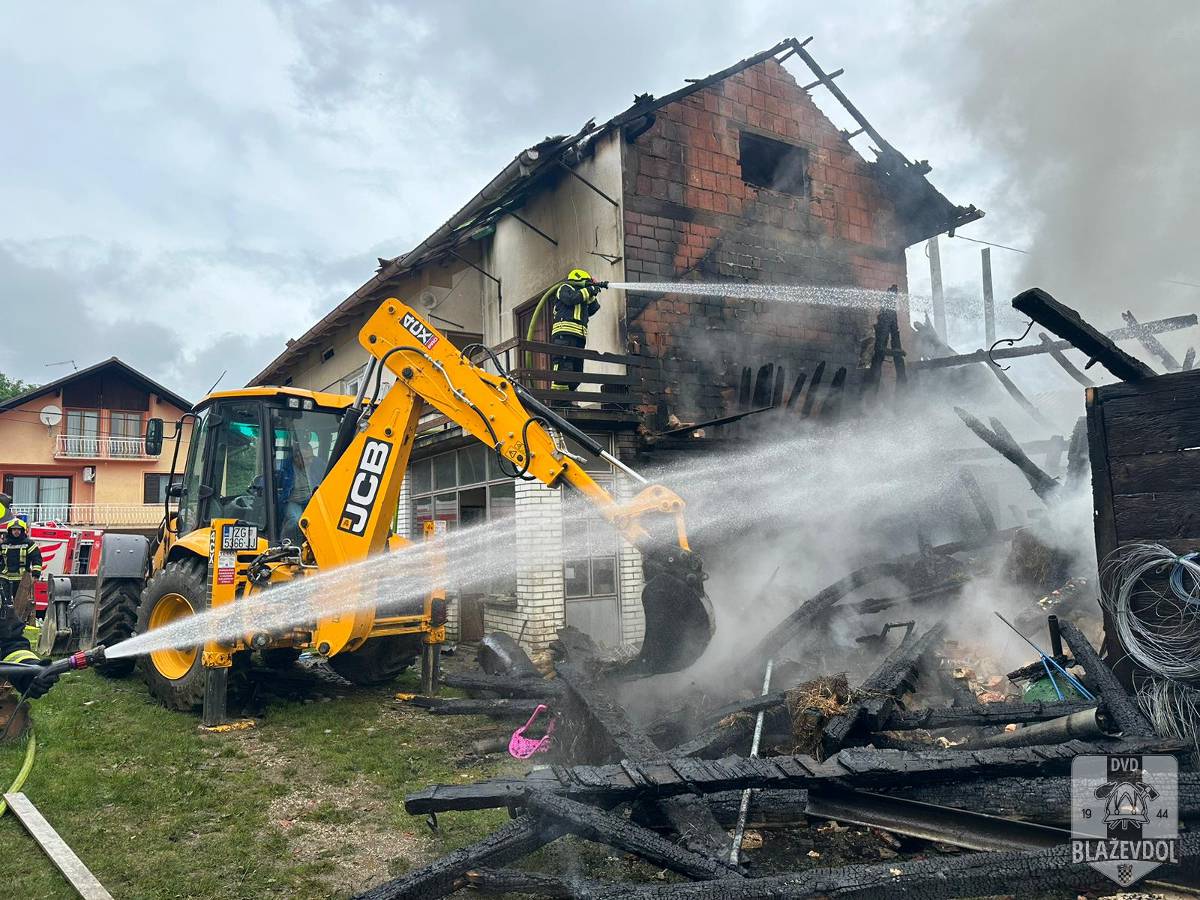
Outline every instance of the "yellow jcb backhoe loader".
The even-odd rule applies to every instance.
[[[578,491],[643,554],[645,639],[635,666],[647,672],[677,671],[698,658],[714,630],[700,561],[689,548],[680,496],[660,485],[651,485],[509,377],[494,359],[498,374],[483,370],[402,301],[388,298],[365,324],[358,339],[372,357],[357,398],[279,386],[212,393],[186,417],[193,425],[182,478],[171,477],[167,514],[155,547],[130,545],[101,572],[89,634],[80,643],[113,647],[122,640],[289,581],[350,564],[408,543],[403,537],[389,536],[423,403],[428,403],[494,451],[507,474]],[[377,683],[395,676],[423,653],[423,690],[435,688],[438,646],[444,638],[445,597],[435,592],[411,609],[339,611],[283,633],[247,632],[242,640],[154,651],[140,662],[151,690],[165,705],[182,710],[204,705],[206,723],[223,718],[227,676],[236,661],[257,650],[268,660],[292,660],[305,648],[328,658],[334,670],[355,683]],[[565,444],[564,435],[646,486],[629,502],[620,504],[587,473]],[[147,450],[161,453],[164,425],[155,419],[147,425]],[[109,674],[125,674],[131,667],[129,660],[113,659],[101,666]],[[396,375],[394,384],[379,398],[384,367]],[[175,427],[176,462],[185,422]]]

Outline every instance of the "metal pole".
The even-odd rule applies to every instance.
[[[729,860],[731,866],[737,866],[739,858],[740,846],[743,839],[751,799],[752,789],[748,788],[743,791],[740,804],[738,817],[733,837]],[[750,753],[750,758],[757,758],[764,724],[765,710],[760,710],[757,715]],[[769,693],[773,664],[773,657],[767,663],[762,692],[764,696]]]
[[[985,342],[989,347],[996,342],[995,321],[995,316],[990,247],[983,247],[981,251],[984,323],[985,331]]]
[[[930,264],[931,292],[933,310],[934,326],[936,333],[943,342],[948,342],[943,293],[942,277],[938,236],[934,235],[927,243],[927,250]]]

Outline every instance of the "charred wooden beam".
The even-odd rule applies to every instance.
[[[1132,738],[1149,737],[1154,735],[1154,730],[1134,699],[1130,696],[1081,631],[1071,622],[1061,621],[1059,626],[1063,637],[1077,662],[1087,675],[1091,686],[1099,693],[1109,717],[1125,736]]]
[[[992,360],[1019,358],[1047,354],[1050,345],[1040,344],[1032,346],[1001,348],[990,350],[982,349],[966,354],[953,354],[914,362],[915,366],[922,369],[946,368],[985,362]],[[1200,320],[1195,313],[1143,323],[1136,330],[1127,327],[1107,332],[1105,336],[1115,341],[1136,338],[1142,329],[1155,334],[1195,327]],[[1053,347],[1058,350],[1072,349],[1075,345],[1069,340],[1053,342]]]
[[[561,696],[562,686],[553,681],[537,678],[521,678],[481,675],[465,673],[447,673],[442,675],[442,684],[474,693],[483,692],[495,693],[502,696],[531,699]]]
[[[939,623],[917,638],[907,637],[862,684],[860,690],[866,699],[856,702],[843,714],[830,718],[823,728],[822,747],[827,756],[843,746],[851,735],[858,730],[879,730],[895,709],[898,697],[912,688],[917,678],[923,657],[939,644],[945,632],[945,626]]]
[[[831,421],[836,420],[840,412],[844,397],[845,384],[847,376],[847,368],[843,366],[836,370],[827,390],[820,414],[824,418]]]
[[[1073,430],[1067,454],[1067,468],[1065,482],[1066,488],[1071,491],[1087,483],[1090,478],[1090,466],[1086,416],[1080,416]]]
[[[972,415],[959,407],[953,408],[961,420],[983,441],[1018,468],[1026,478],[1031,487],[1043,502],[1047,502],[1059,486],[1058,481],[1035,464],[1005,430],[1003,435],[990,430]],[[994,426],[997,420],[992,420]]]
[[[1003,702],[907,711],[893,711],[880,730],[898,731],[923,729],[928,730],[975,726],[991,726],[1046,721],[1092,708],[1096,704],[1082,701],[1061,701],[1057,702]]]
[[[959,782],[943,782],[909,784],[887,789],[887,794],[927,803],[970,810],[987,815],[1059,825],[1069,824],[1072,816],[1072,783],[1070,775],[1022,777],[982,777],[971,780],[968,787]],[[805,821],[809,792],[802,789],[768,790],[756,793],[749,827],[759,828],[793,824]],[[1178,776],[1179,818],[1186,820],[1200,819],[1200,773],[1180,772]],[[708,803],[718,821],[727,826],[736,821],[740,800],[740,792],[724,792],[707,796]],[[660,821],[646,821],[654,827],[659,827]]]
[[[774,657],[782,648],[810,629],[813,621],[826,613],[847,595],[883,577],[900,576],[910,572],[915,565],[927,562],[929,554],[915,553],[878,563],[869,564],[836,581],[806,600],[794,611],[786,616],[764,636],[746,658],[767,659]],[[952,542],[931,548],[930,553],[937,556],[947,556],[1010,539],[1019,530],[1014,528],[994,532],[974,539]]]
[[[1044,332],[1040,332],[1038,336],[1041,343],[1045,350],[1051,357],[1067,374],[1084,387],[1092,387],[1095,383],[1069,360],[1055,342]]]
[[[1004,389],[1036,422],[1046,428],[1050,429],[1054,427],[1040,412],[1036,407],[997,364],[989,364],[987,368],[993,373]]]
[[[803,401],[801,409],[801,415],[806,418],[811,414],[815,401],[817,392],[822,382],[826,366],[826,362],[823,360],[816,366]]]
[[[1083,352],[1089,359],[1098,362],[1117,378],[1126,381],[1136,381],[1156,374],[1151,367],[1120,349],[1113,340],[1090,325],[1074,310],[1059,302],[1047,292],[1039,288],[1031,288],[1017,295],[1012,301],[1013,308],[1026,315]]]
[[[755,727],[756,716],[750,712],[731,716],[701,731],[691,739],[672,748],[669,756],[713,758],[730,752],[740,745],[744,747],[748,746]],[[791,734],[791,720],[786,705],[775,706],[764,706],[764,736],[780,731]]]
[[[527,808],[542,818],[548,818],[569,829],[571,833],[641,857],[656,865],[681,873],[695,879],[712,879],[726,877],[732,874],[729,868],[713,858],[694,853],[663,837],[622,817],[570,799],[549,793],[534,791],[529,794],[526,801]]]
[[[1146,331],[1137,334],[1139,341],[1145,349],[1159,358],[1167,372],[1179,371],[1181,367],[1179,363],[1166,347],[1162,344],[1152,332]],[[1131,310],[1122,312],[1122,318],[1130,328],[1141,328],[1140,324]]]
[[[421,868],[379,885],[359,895],[355,900],[425,900],[447,896],[461,886],[468,871],[485,866],[503,866],[516,861],[566,833],[566,829],[555,822],[544,822],[532,816],[522,816],[503,826],[477,843],[456,850]]]
[[[980,520],[982,526],[986,532],[996,531],[996,524],[995,519],[978,482],[973,472],[969,469],[964,468],[959,470],[959,478]]]
[[[1058,896],[1066,889],[1075,892],[1093,889],[1111,889],[1113,881],[1086,863],[1073,861],[1070,842],[1052,848],[1032,851],[982,852],[905,861],[814,869],[734,882],[703,882],[649,886],[610,884],[606,893],[598,885],[590,896],[636,900],[741,900],[745,898],[828,898],[873,900],[898,898],[928,900],[999,895],[1010,896]],[[1179,864],[1161,866],[1151,877],[1151,881],[1190,884],[1200,872],[1200,835],[1189,833],[1179,838]]]
[[[546,700],[501,698],[497,699],[477,698],[453,699],[416,695],[406,701],[410,705],[422,708],[434,715],[480,715],[502,719],[526,720],[530,716],[538,704]]]
[[[556,666],[557,680],[564,684],[569,699],[590,722],[595,730],[628,761],[651,763],[665,758],[663,752],[649,737],[630,722],[623,708],[617,704],[611,695],[599,688],[594,677],[568,662],[561,662]],[[695,852],[714,857],[723,856],[727,837],[701,800],[695,797],[675,797],[663,801],[661,805],[664,814],[673,824],[685,845]]]
[[[1010,681],[1019,681],[1033,679],[1039,679],[1045,675],[1046,665],[1040,660],[1028,664],[1006,674],[1006,678]],[[1053,661],[1065,668],[1075,665],[1074,660],[1064,654],[1060,656],[1052,656]]]
[[[1084,754],[1175,752],[1184,747],[1180,741],[1161,738],[1096,742],[1072,741],[1054,745],[1019,748],[992,748],[967,752],[937,749],[910,751],[849,748],[822,762],[805,755],[747,758],[734,756],[713,760],[671,758],[650,762],[630,761],[600,766],[554,766],[534,771],[524,778],[500,778],[474,784],[433,785],[406,796],[405,808],[411,815],[521,805],[528,791],[545,790],[586,802],[601,800],[615,804],[641,798],[655,799],[747,789],[811,788],[838,782],[854,788],[881,789],[914,782],[951,781],[1022,774],[1039,775],[1067,771],[1073,758]]]
[[[969,579],[965,578],[955,578],[895,597],[867,598],[848,606],[861,615],[869,615],[883,611],[900,602],[916,603],[945,596],[960,591]]]
[[[466,884],[476,891],[484,894],[550,898],[554,900],[586,900],[594,895],[589,886],[577,879],[507,868],[480,868],[465,873]]]

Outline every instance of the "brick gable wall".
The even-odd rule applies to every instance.
[[[868,166],[781,65],[770,59],[658,110],[654,125],[626,149],[624,190],[626,274],[630,281],[715,280],[852,286],[884,290],[894,283],[906,290],[904,248],[896,231],[894,211]],[[629,292],[627,296],[627,335],[640,351],[663,361],[658,372],[646,378],[639,408],[646,418],[673,412],[686,422],[714,418],[734,410],[741,367],[773,363],[784,368],[788,385],[801,368],[811,373],[819,361],[850,368],[849,386],[855,385],[860,348],[874,321],[873,311],[817,305]],[[808,152],[806,196],[795,196],[744,184],[739,159],[739,136],[742,131],[804,147]]]

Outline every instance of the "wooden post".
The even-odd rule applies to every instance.
[[[996,340],[994,303],[990,247],[983,247],[981,251],[984,323],[985,331],[985,342],[989,347],[994,344]]]
[[[947,326],[944,305],[942,277],[938,236],[934,235],[927,243],[930,266],[931,290],[934,324],[935,330],[942,341],[948,341]]]

